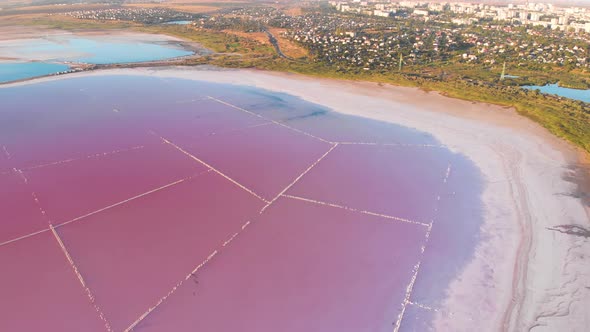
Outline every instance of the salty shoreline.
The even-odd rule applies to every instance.
[[[290,94],[340,112],[398,124],[430,133],[453,151],[465,155],[475,163],[484,175],[485,189],[481,197],[485,210],[485,221],[482,227],[483,240],[479,245],[472,260],[447,290],[447,300],[435,313],[435,329],[440,330],[467,331],[488,326],[490,330],[557,330],[582,331],[590,322],[585,310],[590,304],[590,290],[586,280],[590,280],[590,265],[584,262],[584,255],[590,253],[589,240],[546,229],[564,224],[576,224],[588,228],[589,218],[580,198],[576,197],[576,184],[564,179],[564,175],[575,177],[569,167],[580,162],[580,156],[574,148],[554,137],[535,123],[503,107],[454,99],[416,89],[362,82],[352,82],[312,78],[293,74],[264,72],[253,70],[231,70],[183,67],[179,68],[150,68],[103,70],[48,77],[0,86],[0,88],[85,76],[108,75],[145,75],[166,78],[180,78],[251,86]]]

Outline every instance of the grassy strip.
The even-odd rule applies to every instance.
[[[256,41],[229,33],[202,29],[196,29],[188,26],[176,25],[155,25],[153,26],[145,26],[135,27],[133,30],[140,32],[159,34],[164,34],[184,39],[189,41],[196,42],[218,53],[226,54],[255,55],[275,55],[273,47],[269,45],[264,45]]]

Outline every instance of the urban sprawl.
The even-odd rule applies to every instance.
[[[270,28],[281,28],[283,37],[307,49],[309,53],[308,61],[319,62],[334,66],[341,71],[380,71],[401,70],[402,66],[421,66],[440,63],[466,63],[490,65],[507,64],[527,70],[543,70],[547,64],[571,68],[588,68],[590,64],[590,10],[583,8],[562,8],[547,4],[508,5],[503,6],[463,3],[394,2],[368,2],[353,0],[348,2],[336,1],[313,4],[306,7],[298,14],[290,14],[285,10],[271,6],[248,5],[236,8],[228,8],[206,14],[187,14],[165,9],[140,9],[126,8],[69,12],[70,16],[81,19],[116,20],[127,20],[145,23],[161,23],[185,18],[191,21],[190,28],[223,31],[262,32]]]

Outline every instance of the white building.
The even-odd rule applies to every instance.
[[[429,15],[429,11],[427,10],[420,9],[416,9],[412,12],[416,15],[427,16]]]

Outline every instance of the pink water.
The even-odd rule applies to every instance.
[[[402,218],[418,222],[428,223],[433,219],[437,202],[437,197],[444,185],[444,180],[450,161],[445,151],[439,148],[386,146],[340,145],[316,167],[290,189],[287,194],[340,205],[348,207]]]
[[[393,125],[338,114],[288,95],[241,87],[189,81],[140,77],[109,76],[65,80],[0,90],[0,258],[3,268],[0,278],[0,331],[106,331],[105,320],[113,331],[235,331],[260,332],[293,331],[392,331],[398,324],[402,331],[418,331],[429,326],[434,312],[444,300],[445,288],[472,256],[481,220],[479,173],[465,157],[453,154],[428,134]]]
[[[185,178],[208,169],[182,154],[168,144],[158,143],[153,145],[143,146],[119,152],[79,159],[73,161],[26,170],[24,172],[31,190],[35,191],[48,216],[54,223],[58,224],[92,212],[154,189]]]
[[[35,202],[30,189],[19,174],[12,173],[0,174],[0,216],[2,232],[0,232],[0,243],[14,239],[40,230],[47,229],[48,224]]]
[[[37,236],[21,240],[6,246],[2,246],[0,252],[0,264],[2,268],[0,287],[0,331],[105,331],[104,325],[96,313],[83,289],[72,271],[66,258],[58,246],[51,232],[46,232]]]
[[[187,146],[187,151],[204,159],[212,166],[218,169],[259,194],[264,198],[270,200],[277,195],[329,149],[331,145],[275,124],[270,124],[223,135],[216,135],[201,139]]]
[[[140,329],[147,331],[318,331],[390,331],[405,295],[405,287],[398,287],[411,279],[411,270],[419,256],[421,241],[426,231],[424,227],[402,223],[392,222],[382,218],[353,213],[339,209],[283,198],[278,201],[262,215],[205,269],[195,274],[194,279],[184,284],[170,300]]]
[[[187,275],[228,237],[239,229],[246,222],[246,218],[256,213],[262,206],[261,202],[216,174],[208,172],[189,180],[109,210],[93,215],[79,222],[59,228],[58,232],[63,238],[65,245],[71,250],[73,258],[85,273],[99,302],[104,304],[104,310],[114,328],[119,331],[127,327],[151,305],[155,303],[171,289],[176,283]]]

